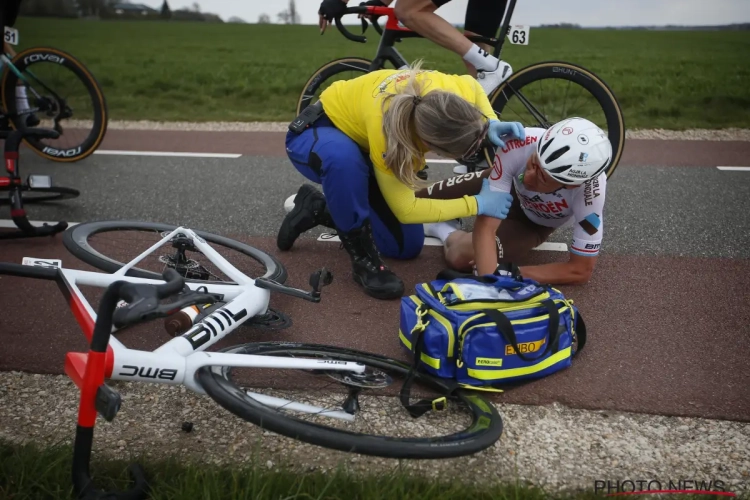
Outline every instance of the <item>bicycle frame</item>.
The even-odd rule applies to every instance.
[[[396,69],[405,69],[410,65],[394,46],[398,42],[405,38],[426,38],[420,34],[406,27],[398,20],[393,7],[362,6],[346,8],[346,14],[355,13],[373,16],[371,23],[375,29],[381,36],[376,54],[368,71],[373,71],[384,68],[385,61],[391,62]],[[497,38],[474,35],[464,35],[473,42],[487,44],[494,47],[493,54],[499,60],[505,37],[509,30],[511,18],[516,4],[516,0],[509,0],[500,30],[500,34]],[[340,22],[340,18],[335,18],[336,25],[340,32],[347,38],[354,41],[365,43],[367,39],[361,35],[355,35],[348,31]],[[377,24],[377,18],[381,16],[387,16],[385,31]]]
[[[4,263],[0,263],[0,274],[55,280],[68,301],[73,314],[87,339],[91,343],[97,318],[97,314],[79,289],[80,285],[104,288],[120,280],[132,283],[163,284],[163,280],[141,278],[124,275],[128,270],[178,234],[191,238],[194,244],[208,259],[237,284],[184,283],[192,290],[205,287],[207,293],[223,294],[226,304],[207,316],[183,334],[172,339],[153,351],[130,349],[110,335],[104,359],[104,379],[175,385],[184,385],[197,394],[206,394],[194,378],[198,368],[209,365],[256,368],[317,369],[348,371],[362,373],[365,365],[349,362],[332,364],[325,360],[235,354],[204,351],[231,333],[247,320],[267,311],[271,291],[257,285],[256,281],[243,274],[193,231],[184,227],[178,227],[113,274],[70,269],[61,266],[52,268]],[[295,403],[281,399],[248,392],[251,397],[270,406],[282,405],[302,412],[321,413],[327,416],[351,421],[354,417],[344,412]],[[90,354],[85,353],[70,352],[66,355],[65,372],[82,391]],[[273,288],[280,291],[296,289],[275,283]]]

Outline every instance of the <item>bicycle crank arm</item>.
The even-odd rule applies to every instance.
[[[333,277],[329,270],[323,268],[311,274],[309,282],[313,291],[307,292],[300,289],[284,285],[273,280],[265,278],[255,278],[255,286],[273,291],[275,291],[313,302],[320,302],[321,298],[320,289],[322,286],[326,286],[332,282]]]

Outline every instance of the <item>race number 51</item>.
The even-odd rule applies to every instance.
[[[526,25],[516,25],[509,28],[508,36],[509,40],[512,44],[528,45],[529,39],[530,26]]]
[[[4,41],[9,44],[13,45],[17,45],[19,39],[18,30],[11,27],[4,26]]]

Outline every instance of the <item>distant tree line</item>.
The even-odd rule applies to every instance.
[[[280,24],[300,24],[300,15],[296,8],[296,4],[295,0],[290,0],[287,9],[283,10],[277,14],[277,18]],[[265,13],[263,13],[258,16],[257,24],[267,24],[271,23],[271,19],[269,15]]]
[[[154,9],[146,5],[128,0],[25,0],[21,3],[19,16],[42,17],[83,18],[94,17],[105,19],[158,20],[217,22],[224,22],[217,14],[201,12],[200,5],[196,2],[190,7],[172,11],[167,0],[163,0],[161,8]]]

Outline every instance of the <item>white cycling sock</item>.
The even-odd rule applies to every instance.
[[[478,70],[493,71],[497,69],[499,65],[499,60],[481,48],[477,44],[473,44],[471,48],[464,54],[463,59],[472,65]]]
[[[444,244],[449,235],[460,228],[460,224],[458,220],[452,220],[450,221],[446,221],[434,223],[428,223],[424,224],[425,235],[438,238]]]
[[[17,103],[16,106],[18,112],[22,112],[26,111],[30,109],[28,102],[26,91],[26,87],[16,85],[16,99]]]

